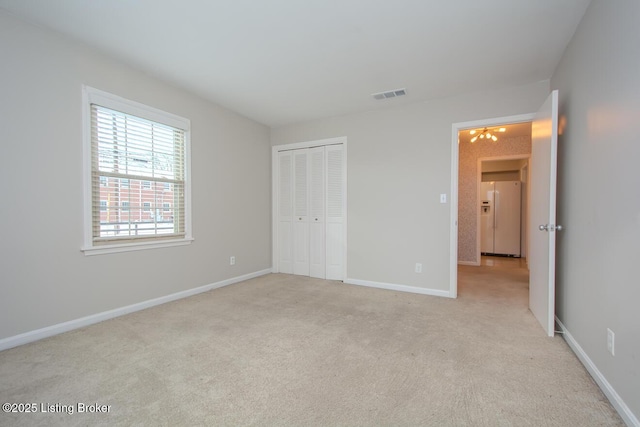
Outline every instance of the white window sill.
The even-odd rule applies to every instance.
[[[95,246],[85,247],[81,248],[85,255],[85,256],[89,256],[125,252],[169,247],[182,246],[191,244],[194,240],[193,238],[186,238],[182,239],[151,241],[137,243],[115,244]]]

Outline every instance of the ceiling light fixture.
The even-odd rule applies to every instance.
[[[498,139],[495,133],[502,133],[506,131],[506,128],[503,127],[490,130],[488,128],[478,129],[473,129],[469,131],[470,135],[474,135],[469,142],[474,143],[479,139],[484,139],[491,140],[495,143]]]

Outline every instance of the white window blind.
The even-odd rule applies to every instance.
[[[92,235],[93,245],[140,242],[145,240],[185,238],[185,130],[149,120],[92,103],[90,107],[91,121],[91,153]]]

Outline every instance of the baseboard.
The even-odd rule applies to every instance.
[[[343,283],[361,286],[377,288],[404,292],[428,295],[444,297],[451,297],[449,291],[431,289],[405,285],[385,283],[356,279],[346,278]]]
[[[556,315],[556,321],[563,333],[564,339],[585,367],[614,407],[625,423],[629,426],[640,427],[640,422],[600,371],[598,369],[585,352],[562,323]]]
[[[6,338],[0,340],[0,351],[15,347],[83,327],[141,310],[173,301],[189,297],[204,292],[261,276],[272,273],[272,268],[267,269],[243,275],[199,287],[182,291],[165,296],[107,311],[65,322]]]
[[[480,264],[479,262],[469,261],[457,261],[458,265],[464,265],[475,266],[479,266]]]

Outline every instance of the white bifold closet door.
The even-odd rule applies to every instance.
[[[278,212],[277,236],[278,242],[278,260],[279,272],[293,274],[293,157],[291,152],[281,152],[278,156],[278,202],[277,200]]]
[[[293,151],[294,171],[293,189],[294,201],[293,236],[293,274],[304,275],[309,275],[309,179],[308,175],[309,171],[309,155],[308,150]]]
[[[344,180],[343,145],[333,145],[278,152],[278,271],[282,272],[334,280],[344,280],[344,195],[345,189]]]
[[[344,280],[345,223],[346,209],[345,196],[346,198],[346,184],[345,168],[343,152],[343,145],[332,145],[325,147],[326,165],[326,224],[325,229],[326,259],[325,263],[326,267],[326,274],[325,278],[331,280]]]
[[[309,201],[310,205],[309,238],[309,258],[310,262],[309,269],[309,274],[311,277],[322,278],[326,278],[325,255],[325,155],[325,151],[324,147],[316,147],[309,149],[310,165],[310,174],[309,172],[310,183],[309,187],[310,191]]]

